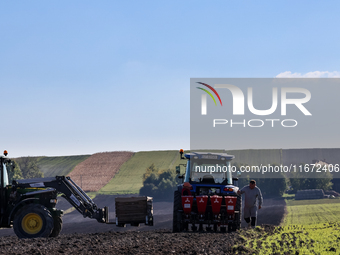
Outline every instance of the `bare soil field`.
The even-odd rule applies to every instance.
[[[60,236],[56,238],[40,238],[28,240],[18,239],[14,234],[13,229],[4,229],[0,230],[0,254],[48,254],[52,253],[81,254],[234,254],[238,252],[242,254],[248,254],[253,252],[242,245],[246,242],[242,236],[250,234],[249,230],[243,229],[237,232],[224,234],[220,233],[209,233],[205,232],[199,233],[188,232],[180,233],[172,233],[172,201],[154,201],[154,215],[155,225],[151,227],[142,224],[138,227],[127,226],[126,228],[119,228],[112,224],[107,224],[97,223],[95,220],[84,218],[76,211],[66,214],[63,218],[63,229]],[[264,229],[256,230],[264,233],[269,233],[273,230],[274,226],[279,224],[284,216],[285,208],[285,203],[283,199],[270,199],[265,199],[263,208],[259,210],[258,223]],[[115,221],[114,204],[114,198],[117,196],[99,195],[93,201],[100,207],[109,206],[110,210],[110,217],[111,221]],[[70,207],[67,202],[62,197],[56,206],[65,210]]]
[[[69,175],[75,183],[77,183],[85,191],[98,191],[110,181],[119,170],[123,163],[124,163],[133,156],[133,152],[120,151],[122,152],[108,152],[98,153],[94,154],[82,162],[77,165],[74,169]]]
[[[225,234],[217,233],[172,233],[168,230],[157,230],[155,231],[148,231],[142,232],[138,231],[128,232],[110,232],[86,234],[63,235],[56,238],[41,238],[26,240],[19,240],[15,237],[0,238],[0,254],[234,254],[237,252],[240,254],[248,254],[254,252],[249,248],[244,247],[245,240],[241,235],[247,235],[244,230],[237,232]],[[264,229],[256,230],[265,233],[270,233],[274,228],[268,225]]]

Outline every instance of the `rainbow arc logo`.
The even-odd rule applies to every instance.
[[[221,105],[222,107],[222,102],[220,97],[216,90],[211,86],[207,84],[200,82],[196,82],[198,83],[205,86],[211,90],[217,97],[218,98]],[[216,106],[217,106],[216,100],[215,99],[212,93],[206,89],[199,87],[197,87],[197,88],[206,92],[213,100]]]

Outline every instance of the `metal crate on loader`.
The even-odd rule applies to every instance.
[[[146,196],[140,196],[136,197],[119,197],[115,198],[116,222],[116,227],[125,227],[127,223],[133,226],[139,226],[141,222],[148,226],[153,226],[153,198]]]
[[[183,158],[184,151],[180,150],[181,159],[187,160],[186,164],[180,164],[185,166],[185,173],[180,175],[180,166],[175,168],[179,178],[183,180],[174,193],[173,220],[173,232],[178,232],[191,230],[194,231],[214,231],[227,232],[235,231],[241,227],[241,215],[242,197],[237,195],[238,187],[238,178],[232,176],[232,169],[230,162],[235,156],[224,153],[194,152],[185,154]]]

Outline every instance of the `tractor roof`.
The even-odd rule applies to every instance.
[[[186,153],[185,156],[188,159],[192,158],[195,159],[212,159],[221,160],[219,159],[224,158],[227,160],[231,160],[235,158],[234,155],[230,155],[226,153],[219,153],[201,152],[192,152],[190,153]]]

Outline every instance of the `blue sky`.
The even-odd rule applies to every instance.
[[[190,78],[203,77],[312,77],[340,77],[339,22],[340,1],[174,1],[0,1],[0,75],[2,119],[1,131],[2,135],[1,147],[8,150],[12,157],[34,155],[40,156],[89,154],[104,151],[127,150],[135,151],[146,150],[189,149],[190,144],[189,135]]]

